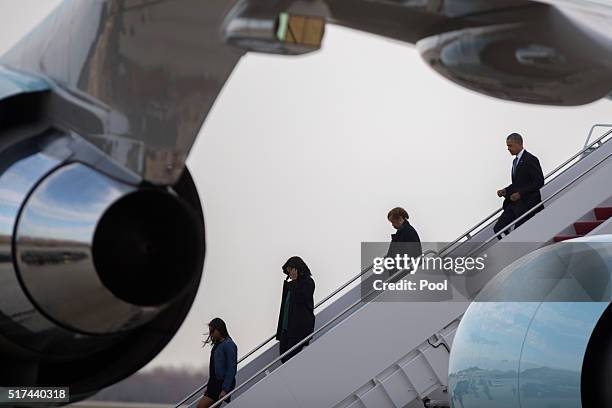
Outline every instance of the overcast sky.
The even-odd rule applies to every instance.
[[[201,348],[201,335],[211,317],[224,317],[242,355],[275,331],[283,277],[280,266],[292,255],[301,255],[310,266],[317,284],[316,301],[360,270],[360,241],[387,241],[392,230],[385,217],[390,207],[404,206],[424,241],[450,241],[502,204],[494,192],[509,183],[511,159],[505,148],[505,136],[514,130],[524,135],[526,148],[538,156],[546,173],[582,147],[589,127],[596,122],[612,122],[610,100],[576,108],[549,108],[500,101],[460,88],[429,69],[412,46],[342,28],[328,27],[322,51],[302,57],[285,57],[250,54],[241,60],[208,117],[188,160],[202,198],[206,218],[208,249],[202,284],[190,315],[168,347],[147,368],[166,365],[198,367],[208,362],[208,351]],[[60,2],[55,0],[0,0],[0,54],[8,48]]]

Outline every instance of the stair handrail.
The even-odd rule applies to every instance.
[[[544,179],[545,180],[545,184],[555,179],[560,173],[557,173],[573,161],[581,156],[586,152],[591,150],[593,148],[597,149],[603,145],[603,140],[612,134],[612,128],[591,143],[585,146],[579,151],[547,174]],[[441,253],[447,250],[465,238],[469,239],[473,236],[473,232],[486,223],[488,227],[491,223],[493,218],[503,210],[502,206],[475,225],[448,244],[439,251]],[[597,126],[607,126],[609,125],[598,124],[591,128],[593,129]],[[578,161],[582,159],[581,157]]]
[[[603,163],[612,156],[612,152],[609,153],[603,158],[589,167],[589,168],[557,190],[545,199],[540,201],[539,203],[535,205],[526,212],[509,224],[503,227],[503,230],[506,230],[526,219],[543,205],[547,203],[587,174],[596,167]],[[469,253],[467,256],[469,256],[476,253],[490,242],[498,237],[501,233],[501,231],[494,234]]]
[[[551,171],[545,177],[545,183],[550,182],[550,176],[558,176],[557,172],[588,151],[593,148],[597,149],[604,143],[603,140],[612,134],[612,125],[602,124],[596,124],[591,127],[587,141],[589,140],[593,131],[597,127],[611,127],[611,129],[589,144],[584,146],[580,151],[575,154]],[[473,232],[486,223],[490,224],[493,218],[503,210],[502,206],[488,216],[472,227],[457,238],[435,253],[438,255],[444,253],[465,238],[470,239]],[[371,264],[359,273],[343,284],[320,301],[313,307],[316,309],[367,273],[375,266]],[[237,363],[239,364],[258,351],[270,342],[276,338],[276,333],[252,349],[239,359]],[[175,408],[179,407],[205,389],[207,385],[202,385],[192,392],[185,398],[175,405]],[[541,204],[538,204],[524,215],[511,224],[512,226],[524,217]],[[338,316],[344,315],[343,310]],[[335,321],[335,317],[329,321]],[[485,242],[490,242],[491,238]]]
[[[315,331],[303,339],[291,348],[268,364],[247,380],[213,404],[210,408],[217,408],[224,402],[226,398],[230,397],[260,375],[265,374],[264,377],[270,374],[269,369],[280,360],[308,342],[316,335],[329,326],[346,313],[355,307],[366,302],[363,297],[346,308],[332,319]],[[551,195],[534,206],[503,229],[510,228],[527,217],[542,205],[547,203],[562,192],[612,156],[612,153],[609,154],[591,166]],[[500,234],[496,233],[484,242],[474,250],[469,253],[474,254],[494,239]],[[386,279],[385,283],[401,277],[397,275],[403,272],[405,276],[409,269],[402,270]],[[429,253],[439,255],[442,251],[436,251],[430,250],[423,253],[422,257]],[[378,291],[372,290],[366,295],[366,299],[371,294]],[[386,292],[380,292],[375,298],[381,295]]]
[[[314,308],[315,310],[324,304],[330,299],[357,280],[373,268],[374,264],[371,264],[349,280],[315,304]],[[276,334],[274,334],[252,349],[240,358],[236,363],[239,364],[254,354],[270,342],[276,338]],[[179,407],[191,399],[206,388],[206,383],[193,391],[176,405],[175,408]]]
[[[337,314],[329,321],[308,335],[295,345],[277,357],[241,384],[214,403],[210,408],[218,408],[225,400],[233,395],[248,384],[264,373],[264,377],[270,374],[269,369],[283,358],[289,355],[294,351],[303,346],[317,335],[334,323],[348,312],[360,305],[364,305],[369,297],[374,293],[379,293],[374,298],[384,293],[373,289]],[[410,267],[405,269],[401,269],[387,278],[383,284],[396,280],[404,276],[411,271]],[[439,252],[432,250],[422,252],[421,257],[432,254],[436,254]],[[174,407],[176,408],[180,407],[180,404]]]
[[[595,129],[599,127],[603,127],[612,128],[612,124],[594,124],[590,129],[590,130],[584,144],[585,149],[588,146],[589,142],[590,139]]]

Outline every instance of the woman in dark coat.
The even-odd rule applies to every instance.
[[[420,238],[417,232],[408,220],[409,216],[406,210],[400,207],[397,207],[390,210],[387,216],[388,220],[397,231],[395,234],[391,234],[391,242],[386,257],[389,258],[394,258],[398,255],[402,256],[407,255],[410,257],[417,258],[421,256],[422,252],[422,248]],[[394,274],[398,270],[389,270],[390,274]]]
[[[315,318],[314,313],[314,301],[313,297],[315,288],[315,283],[311,277],[311,273],[305,262],[299,257],[295,256],[288,259],[281,269],[287,276],[284,282],[276,338],[280,343],[280,353],[281,355],[298,343],[314,331]],[[284,363],[298,353],[305,346],[309,344],[309,340],[301,346],[280,360]]]

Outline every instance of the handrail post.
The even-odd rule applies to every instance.
[[[612,124],[594,124],[590,129],[590,130],[584,144],[584,146],[585,150],[589,143],[589,141],[595,128],[600,127],[608,127],[612,128]]]
[[[588,150],[594,147],[599,148],[605,143],[603,140],[612,134],[612,124],[596,124],[591,127],[584,145],[583,149],[568,159],[545,176],[547,183],[555,179],[556,176],[549,180],[547,180],[553,176],[560,170],[577,158],[582,161],[582,155]],[[501,207],[449,244],[438,251],[427,251],[423,253],[423,256],[428,253],[434,253],[439,255],[444,253],[456,244],[462,244],[461,240],[466,237],[468,241],[477,234],[472,234],[475,230],[484,225],[483,230],[493,222],[491,220],[501,211]],[[594,168],[609,158],[612,154],[610,154],[603,159],[545,199],[532,208],[508,225],[507,227],[512,227],[532,213],[541,205],[546,203]],[[274,360],[265,367],[264,377],[270,374],[268,368],[306,341],[311,339],[323,329],[363,300],[361,298],[359,301],[348,307],[292,348]],[[319,307],[372,269],[373,263],[370,266],[364,269],[360,273],[338,288],[315,305],[315,309]],[[238,363],[240,363],[262,348],[272,340],[276,338],[274,335],[267,340],[256,347],[239,359]],[[611,128],[589,145],[589,142],[593,132],[596,127],[608,127]],[[178,403],[175,408],[179,407],[191,399],[206,388],[206,385],[200,387],[195,391]],[[498,236],[494,234],[470,253],[472,254],[478,251]],[[237,389],[250,382],[257,376],[263,373],[259,371],[240,386]],[[221,405],[223,398],[210,408],[215,408]],[[373,291],[366,294],[367,298]],[[232,395],[233,391],[225,397]]]

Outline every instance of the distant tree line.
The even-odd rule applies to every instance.
[[[100,401],[138,402],[149,403],[174,403],[181,400],[199,386],[203,385],[207,380],[207,368],[199,370],[187,369],[167,368],[161,367],[149,371],[139,372],[124,380],[101,391],[89,399]]]

